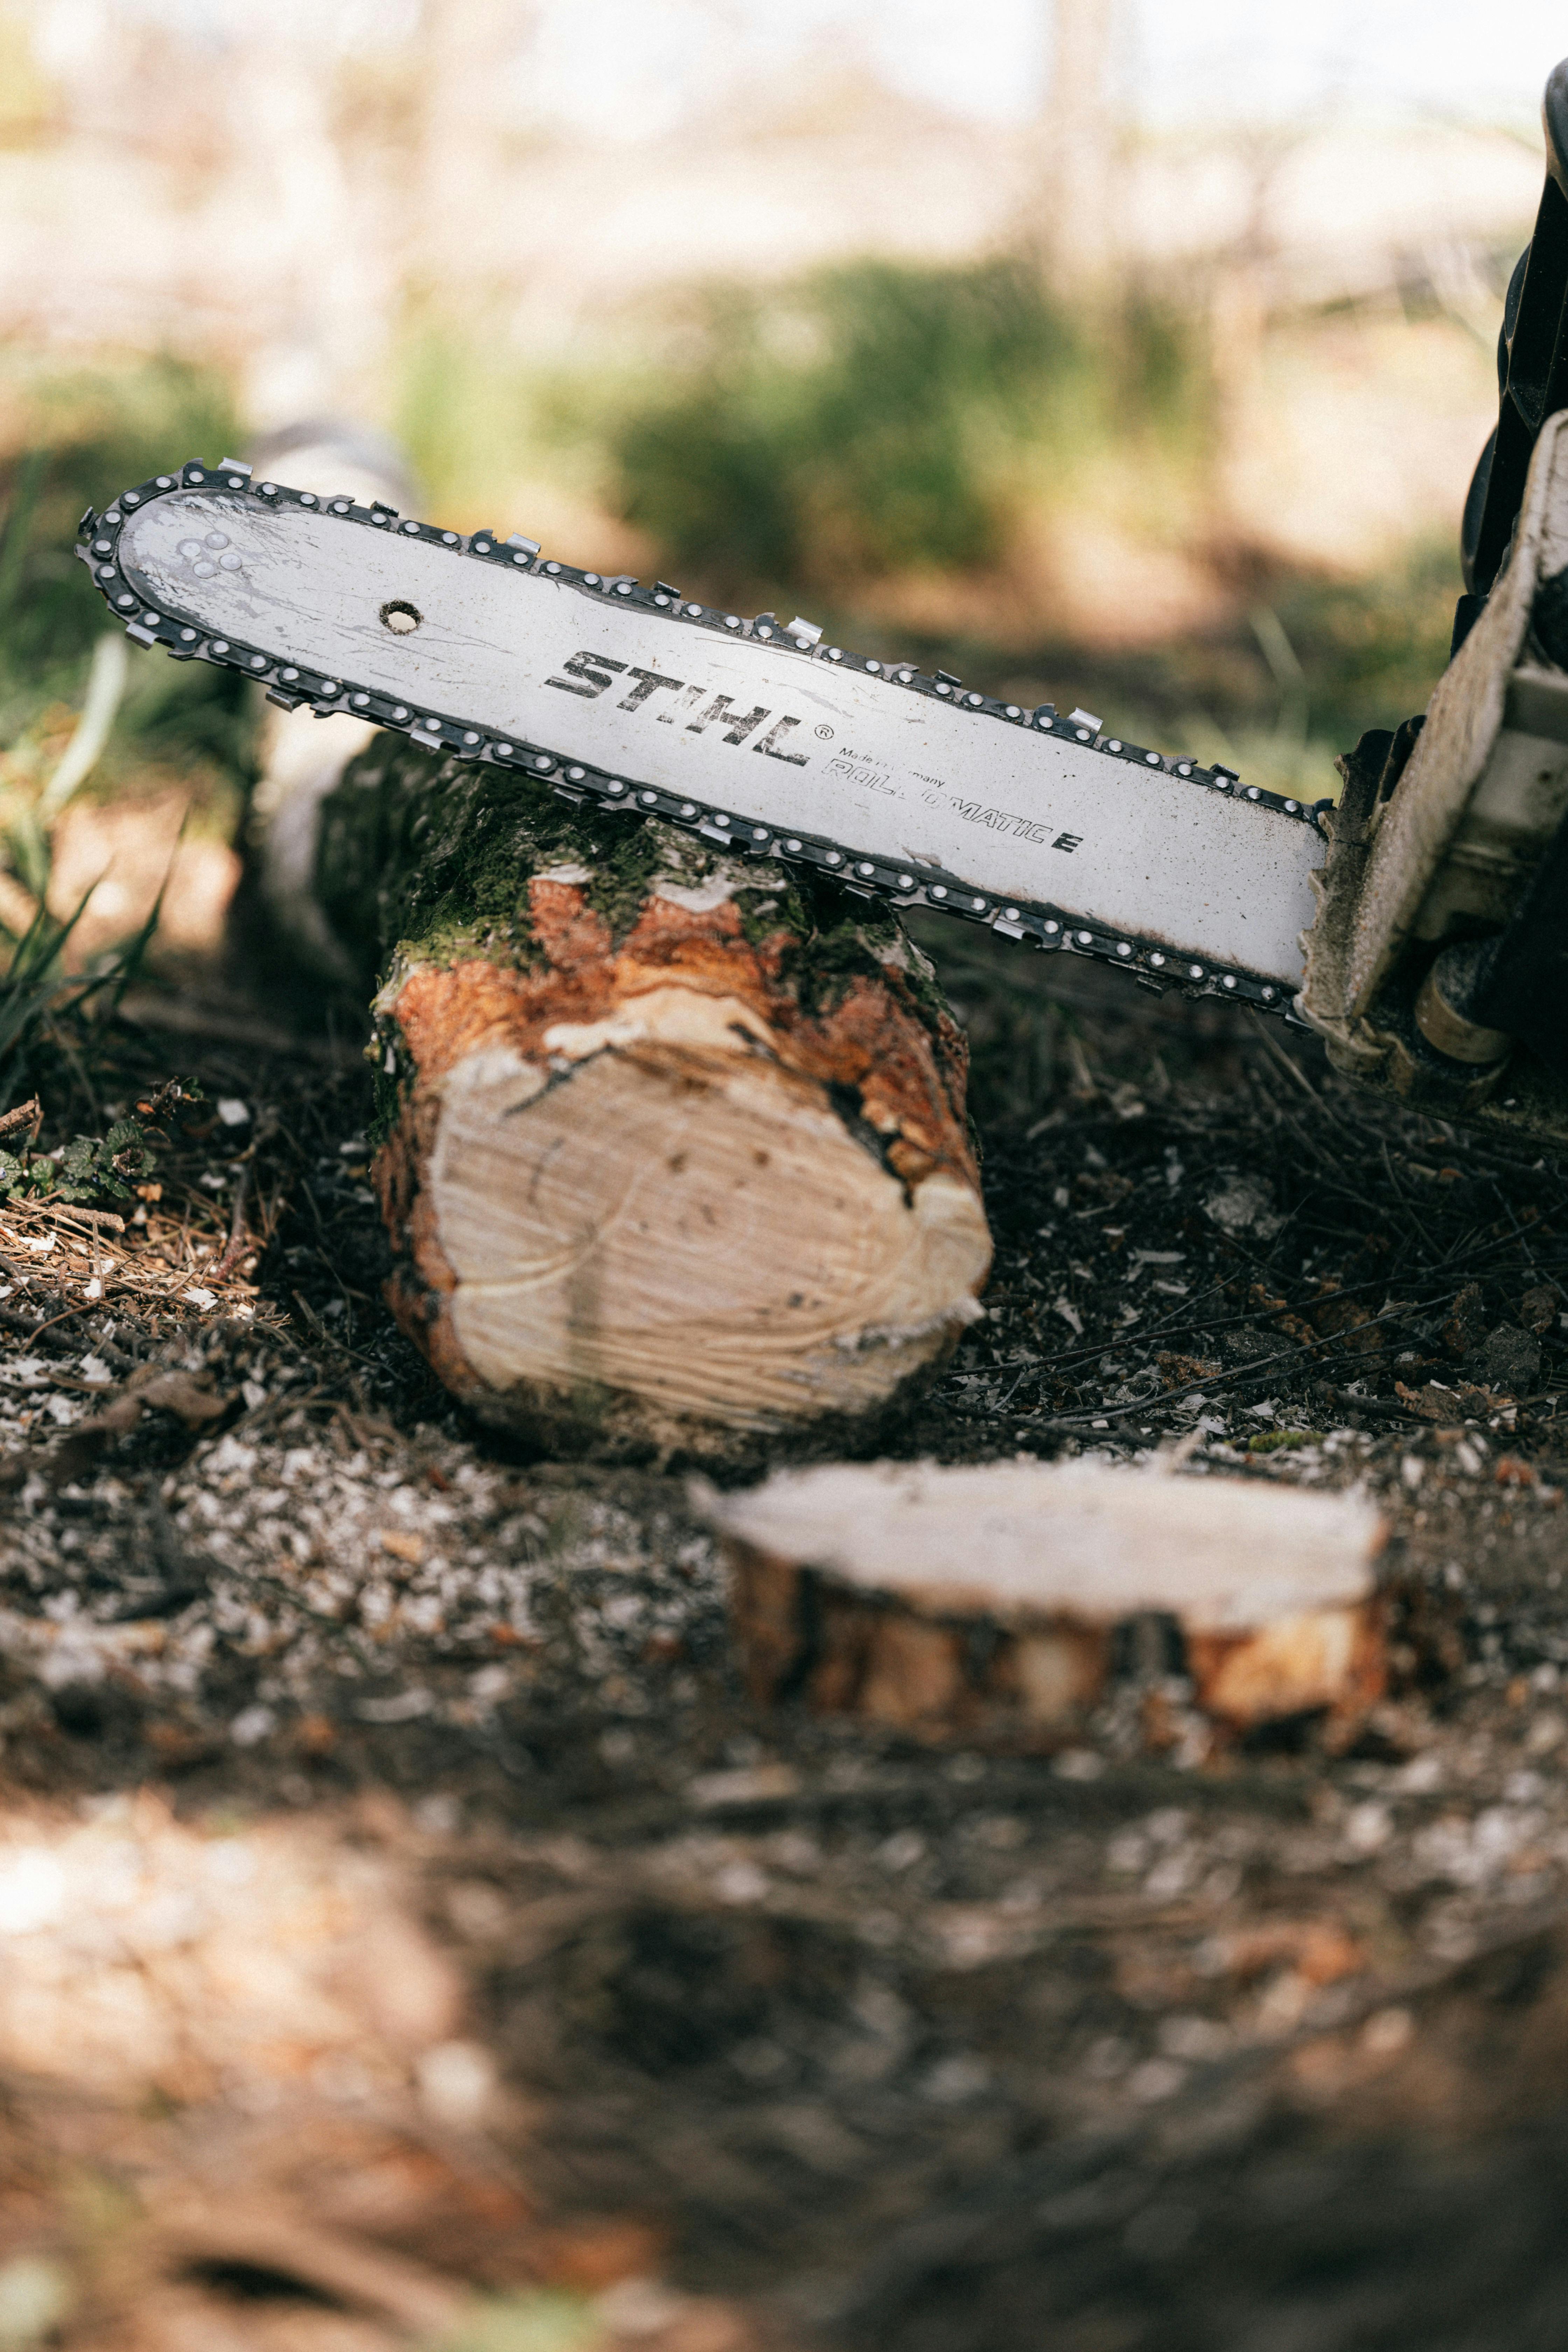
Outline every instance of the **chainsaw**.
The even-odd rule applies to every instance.
[[[1568,1144],[1568,60],[1545,91],[1547,175],[1532,238],[1510,283],[1499,350],[1500,417],[1467,499],[1453,655],[1425,716],[1367,736],[1340,761],[1342,793],[1307,803],[1244,782],[1236,771],[1131,742],[1085,709],[1026,708],[968,688],[955,675],[852,653],[807,620],[743,615],[685,597],[675,586],[572,567],[519,532],[460,531],[404,517],[392,505],[292,488],[228,457],[156,475],[82,520],[77,551],[132,642],[239,671],[284,709],[355,715],[443,757],[518,770],[567,799],[671,822],[739,856],[806,866],[873,900],[946,913],[1040,951],[1114,965],[1146,987],[1237,1003],[1320,1032],[1338,1069],[1428,1109]]]

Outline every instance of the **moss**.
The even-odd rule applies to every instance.
[[[610,828],[607,845],[591,853],[586,847],[581,854],[593,869],[593,877],[585,891],[586,904],[605,924],[617,945],[634,926],[654,877],[668,856],[662,837],[666,830],[648,822],[598,817],[595,822]]]
[[[404,1082],[399,1073],[388,1074],[378,1065],[373,1085],[373,1111],[366,1127],[367,1142],[373,1153],[380,1150],[395,1127],[405,1090]]]
[[[800,939],[812,929],[812,918],[803,890],[794,877],[771,877],[767,885],[757,887],[741,887],[733,893],[743,938],[752,948],[760,950],[784,930]]]
[[[902,974],[910,1001],[923,1023],[933,1036],[942,1036],[952,1021],[952,1013],[939,983],[934,964],[921,947],[906,936],[905,943],[907,957]]]
[[[468,954],[523,965],[535,958],[527,890],[531,874],[552,866],[579,863],[593,873],[587,900],[619,936],[629,929],[657,872],[669,860],[665,828],[560,800],[547,785],[507,770],[442,758],[384,736],[352,764],[322,808],[315,875],[316,894],[335,931],[370,979],[386,971],[394,953],[446,962]]]
[[[527,884],[535,874],[566,865],[586,869],[585,899],[619,943],[629,933],[660,878],[695,888],[731,864],[731,856],[664,823],[563,801],[546,784],[501,768],[446,759],[383,735],[353,764],[323,804],[316,867],[316,894],[336,933],[362,966],[367,988],[415,962],[446,964],[471,956],[524,969],[541,958],[532,930]],[[883,981],[895,964],[910,1003],[935,1035],[945,1010],[930,962],[909,942],[896,916],[810,873],[784,875],[767,866],[753,881],[737,877],[733,894],[744,939],[757,949],[785,935],[781,974],[814,1018],[835,1010],[856,980]],[[395,1107],[395,1084],[377,1076],[377,1117],[390,1120]]]
[[[835,1010],[857,978],[884,980],[889,958],[896,954],[901,937],[897,920],[832,887],[806,882],[802,894],[815,919],[809,931],[785,958],[785,971],[805,1010],[815,1016]]]

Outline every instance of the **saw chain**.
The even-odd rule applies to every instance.
[[[848,653],[807,622],[742,616],[683,597],[674,587],[564,565],[521,535],[458,531],[254,477],[245,463],[226,458],[155,476],[82,518],[77,551],[133,643],[239,672],[284,709],[354,714],[442,756],[521,771],[567,800],[664,819],[739,856],[807,867],[867,898],[952,915],[1047,953],[1085,957],[1131,973],[1145,986],[1236,1001],[1291,1019],[1327,808],[1244,784],[1235,771],[1133,744],[1083,709],[1029,709],[966,688],[955,676]],[[1081,887],[1040,889],[1049,868]]]

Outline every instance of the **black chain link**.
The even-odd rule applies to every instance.
[[[77,551],[134,643],[231,668],[266,687],[268,700],[289,710],[309,707],[320,717],[346,711],[448,757],[486,761],[531,773],[565,799],[668,821],[742,856],[812,866],[857,895],[906,908],[929,908],[1048,951],[1086,956],[1130,972],[1147,986],[1245,1002],[1299,1024],[1289,986],[1247,971],[1179,954],[1164,943],[1087,922],[1054,907],[978,893],[959,876],[922,864],[920,872],[825,837],[774,827],[572,760],[552,749],[473,727],[462,718],[414,707],[355,682],[298,667],[253,645],[204,632],[165,611],[132,583],[120,558],[120,539],[127,522],[151,501],[185,488],[239,493],[270,511],[295,506],[392,536],[416,538],[463,557],[539,576],[633,606],[680,626],[762,641],[804,660],[841,666],[1001,724],[1041,733],[1321,829],[1329,801],[1308,803],[1241,783],[1234,770],[1158,753],[1046,705],[1032,710],[966,689],[949,674],[858,656],[763,615],[751,619],[685,599],[667,584],[584,571],[544,558],[537,542],[483,530],[466,535],[404,518],[387,505],[363,506],[250,478],[249,469],[229,461],[216,467],[195,462],[135,486],[98,516],[89,509],[80,523]]]

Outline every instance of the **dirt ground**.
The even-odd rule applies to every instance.
[[[730,1655],[720,1564],[676,1464],[621,1471],[527,1459],[463,1420],[388,1320],[363,1136],[369,1084],[353,1036],[294,1035],[265,1003],[223,994],[135,996],[55,1115],[64,1130],[195,1076],[135,1223],[0,1204],[0,2345],[361,2352],[412,2343],[486,2352],[1078,2352],[1560,2346],[1568,2279],[1568,1533],[1567,1189],[1540,1156],[1355,1097],[1289,1032],[944,939],[941,940],[970,1034],[996,1265],[979,1322],[900,1434],[900,1454],[952,1461],[1184,1448],[1181,1475],[1360,1486],[1383,1506],[1395,1687],[1348,1747],[1310,1720],[1221,1745],[1192,1716],[1167,1627],[1142,1626],[1082,1741],[1050,1758],[939,1752],[744,1699]]]

